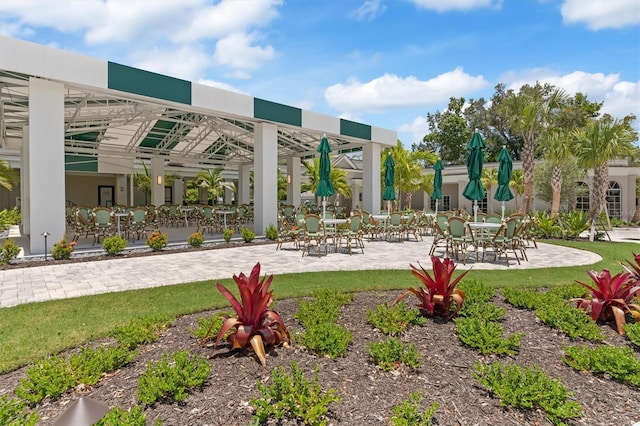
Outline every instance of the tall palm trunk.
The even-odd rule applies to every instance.
[[[595,236],[596,223],[605,204],[607,183],[608,183],[608,166],[606,162],[604,165],[600,165],[594,169],[594,177],[592,182],[591,197],[591,205],[589,214],[591,221],[591,227],[589,241],[593,241]]]
[[[552,189],[552,194],[551,217],[556,216],[559,212],[561,196],[561,192],[563,181],[562,171],[561,166],[558,162],[553,164],[551,185]]]
[[[532,207],[534,194],[534,169],[535,165],[534,160],[534,149],[533,138],[526,138],[522,150],[524,184],[524,193],[523,212],[526,213],[530,211]]]

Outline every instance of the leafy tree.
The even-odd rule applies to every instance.
[[[524,175],[522,169],[516,169],[518,170],[513,170],[511,179],[509,185],[514,195],[515,205],[516,203],[516,209],[518,209],[518,198],[524,194]]]
[[[585,176],[584,168],[578,166],[577,157],[570,156],[560,164],[562,178],[563,182],[560,188],[559,196],[556,194],[558,206],[558,211],[569,211],[574,209],[576,199],[579,194],[580,188],[577,182]],[[536,167],[535,185],[537,197],[552,204],[552,210],[553,204],[554,193],[552,181],[556,166],[553,162],[547,160]]]
[[[18,184],[18,176],[15,172],[10,166],[8,162],[4,160],[0,160],[0,185],[10,191],[12,190],[14,186]]]
[[[396,146],[384,149],[381,158],[381,165],[384,161],[390,152],[395,163],[395,177],[394,182],[398,201],[403,195],[406,207],[411,207],[413,193],[421,189],[426,190],[427,186],[427,182],[423,174],[423,169],[437,160],[435,153],[418,150],[409,151],[405,149],[401,141],[398,140]],[[384,167],[381,167],[381,172],[384,173]],[[403,208],[400,202],[399,208]],[[382,177],[381,181],[383,184],[384,180]]]
[[[590,121],[585,128],[574,131],[573,135],[576,141],[580,145],[579,158],[581,163],[585,168],[595,170],[591,186],[590,195],[591,206],[589,214],[591,222],[590,241],[594,240],[596,222],[604,206],[608,181],[608,162],[613,159],[632,154],[634,150],[633,142],[638,139],[638,135],[633,129],[631,124],[635,119],[635,115],[629,115],[622,119],[614,119],[608,114],[599,119]]]
[[[551,203],[551,217],[555,216],[559,213],[563,180],[563,164],[567,164],[574,155],[575,150],[575,146],[569,132],[562,128],[553,128],[548,130],[541,135],[538,147],[544,154],[545,159],[551,164],[552,168],[551,180],[550,184],[552,192]],[[536,185],[543,181],[536,179]]]
[[[218,198],[224,195],[225,188],[235,192],[235,185],[231,182],[225,181],[222,176],[223,167],[219,167],[214,169],[203,169],[196,177],[196,183],[199,187],[206,188],[208,194],[208,198],[216,205]]]
[[[303,166],[305,167],[304,174],[307,178],[307,181],[301,184],[301,191],[305,192],[309,191],[315,193],[320,180],[320,162],[319,157],[314,157],[312,161],[302,161]],[[330,179],[335,192],[345,197],[351,197],[351,188],[346,181],[347,171],[333,167],[331,169]]]
[[[489,204],[490,214],[494,213],[492,200],[492,189],[493,185],[498,185],[498,168],[487,168],[483,169],[482,174],[481,181],[486,191],[488,203]]]
[[[287,177],[279,168],[277,171],[278,175],[277,176],[278,196],[278,200],[282,201],[287,199]]]

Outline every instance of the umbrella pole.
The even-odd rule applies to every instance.
[[[326,210],[326,197],[323,197],[322,203],[323,209],[322,216],[323,220],[325,218]]]
[[[474,200],[473,210],[474,214],[474,222],[477,222],[477,213],[478,209],[477,200]]]
[[[501,207],[502,216],[502,220],[504,221],[505,209],[505,203],[503,200]]]
[[[438,199],[436,199],[435,204],[435,214],[437,217],[438,209]]]

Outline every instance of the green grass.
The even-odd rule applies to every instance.
[[[54,301],[35,303],[0,309],[0,345],[3,349],[3,355],[0,359],[0,373],[9,371],[43,357],[107,335],[117,326],[125,325],[134,319],[151,315],[174,317],[215,308],[228,308],[228,303],[215,288],[215,280],[186,284],[165,286],[148,289],[106,294]],[[631,253],[638,250],[638,245],[633,243],[583,242],[553,241],[558,244],[592,251],[602,256],[603,260],[593,265],[549,269],[490,271],[472,270],[465,279],[481,281],[491,286],[540,287],[551,287],[579,280],[588,280],[586,270],[607,268],[613,271],[622,270],[617,261],[631,258]],[[318,290],[333,289],[344,292],[403,289],[420,284],[410,272],[408,261],[406,271],[389,270],[324,272],[276,275],[271,287],[277,299],[282,299],[314,295]],[[231,278],[219,281],[229,288],[236,288]]]

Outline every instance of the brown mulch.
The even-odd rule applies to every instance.
[[[404,400],[410,392],[419,391],[423,394],[422,410],[426,410],[432,401],[441,404],[434,417],[434,424],[441,425],[540,425],[550,424],[540,410],[524,410],[501,407],[499,400],[488,392],[471,376],[475,362],[489,363],[497,360],[525,366],[540,365],[550,377],[560,379],[583,406],[583,418],[567,422],[571,425],[631,425],[640,420],[640,390],[617,382],[607,377],[575,371],[562,362],[563,346],[586,343],[570,339],[563,334],[538,322],[534,312],[510,308],[499,295],[493,302],[506,308],[508,312],[503,321],[505,334],[524,333],[519,354],[507,357],[483,356],[477,351],[462,344],[456,336],[454,322],[441,323],[430,320],[424,325],[410,327],[400,338],[403,342],[416,344],[422,355],[422,366],[416,371],[404,369],[386,373],[378,369],[366,353],[366,348],[370,343],[387,339],[384,335],[366,322],[366,311],[380,304],[393,301],[399,291],[358,293],[351,304],[343,307],[339,323],[349,329],[354,336],[346,357],[337,359],[319,358],[298,346],[272,348],[267,354],[267,368],[263,368],[250,351],[232,351],[224,344],[214,352],[209,347],[201,348],[188,329],[196,327],[198,317],[213,314],[208,312],[178,318],[157,342],[142,347],[140,356],[128,366],[105,376],[102,382],[93,389],[78,389],[55,400],[47,399],[36,407],[42,417],[41,425],[49,425],[74,401],[83,395],[127,410],[137,403],[136,393],[137,379],[150,361],[159,359],[163,353],[185,349],[207,357],[212,366],[212,372],[205,386],[192,392],[184,403],[159,403],[145,409],[148,425],[161,418],[164,425],[248,425],[252,418],[251,398],[259,397],[255,382],[270,383],[272,369],[283,366],[289,371],[293,361],[305,371],[307,378],[312,378],[315,365],[319,366],[318,380],[324,389],[336,388],[343,400],[330,406],[328,425],[389,425],[394,406]],[[293,317],[299,306],[294,299],[277,301],[274,309],[280,313],[293,335],[302,328]],[[0,376],[0,395],[15,388],[25,371],[22,369]],[[626,338],[618,335],[609,327],[603,326],[607,338],[605,344],[623,346],[630,344]],[[295,420],[268,424],[299,425]]]

